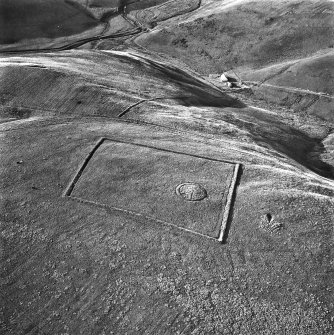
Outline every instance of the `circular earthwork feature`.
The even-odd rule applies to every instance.
[[[185,200],[190,201],[199,201],[205,199],[207,196],[207,192],[205,188],[199,184],[195,183],[182,183],[176,187],[176,194],[184,198]]]

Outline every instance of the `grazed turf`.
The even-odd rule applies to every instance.
[[[46,1],[34,0],[30,1],[18,0],[5,0],[0,2],[0,27],[1,33],[0,40],[0,44],[13,44],[25,39],[50,38],[55,38],[77,34],[96,26],[99,22],[94,19],[83,12],[71,6],[65,0],[50,0]]]

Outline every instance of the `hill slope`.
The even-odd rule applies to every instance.
[[[35,10],[27,13],[35,18],[26,24],[37,21],[36,34],[13,44],[2,44],[1,49],[12,52],[0,55],[0,179],[0,261],[1,275],[0,334],[88,334],[243,335],[256,334],[313,335],[334,333],[333,229],[334,215],[334,130],[332,106],[333,85],[332,17],[333,1],[170,0],[115,1],[99,0],[65,1],[78,16],[97,24],[77,35],[72,33],[83,26],[73,26],[71,31],[58,30],[54,16],[41,16],[44,10],[56,2],[34,1]],[[227,75],[235,86],[217,80],[222,71],[232,69]],[[28,1],[14,0],[9,4],[26,6]],[[63,36],[38,37],[51,31]],[[239,88],[237,74],[248,85]]]

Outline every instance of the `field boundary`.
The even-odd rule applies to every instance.
[[[157,147],[149,145],[130,142],[107,137],[102,137],[97,141],[76,172],[63,193],[62,197],[66,197],[78,202],[95,206],[101,208],[115,210],[140,217],[171,227],[176,228],[182,231],[193,234],[223,243],[226,243],[228,232],[228,228],[231,218],[231,209],[233,208],[234,198],[237,186],[237,181],[241,164],[229,161],[191,154]],[[227,193],[225,205],[222,202],[222,207],[221,214],[218,221],[220,222],[220,229],[219,234],[216,238],[212,236],[198,232],[194,230],[188,229],[166,221],[141,213],[123,208],[115,207],[74,196],[71,196],[76,185],[88,164],[96,152],[105,141],[127,144],[177,154],[189,156],[191,157],[234,165],[233,172]]]

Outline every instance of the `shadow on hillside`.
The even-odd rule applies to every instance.
[[[334,179],[334,167],[322,161],[321,155],[326,151],[321,138],[315,138],[289,125],[284,123],[272,116],[263,113],[259,111],[251,111],[247,110],[240,110],[235,113],[226,113],[219,116],[220,119],[232,124],[240,129],[248,132],[250,137],[259,145],[267,147],[269,146],[277,152],[285,155],[302,165],[322,176],[327,178]]]
[[[248,106],[236,98],[230,96],[216,87],[207,82],[196,77],[186,71],[174,66],[170,64],[164,64],[156,62],[148,58],[136,54],[133,58],[127,55],[113,55],[113,57],[122,58],[122,59],[126,58],[132,62],[140,66],[144,65],[155,71],[155,76],[163,78],[167,83],[171,83],[180,88],[180,102],[186,106],[209,107],[226,107],[243,108]]]

